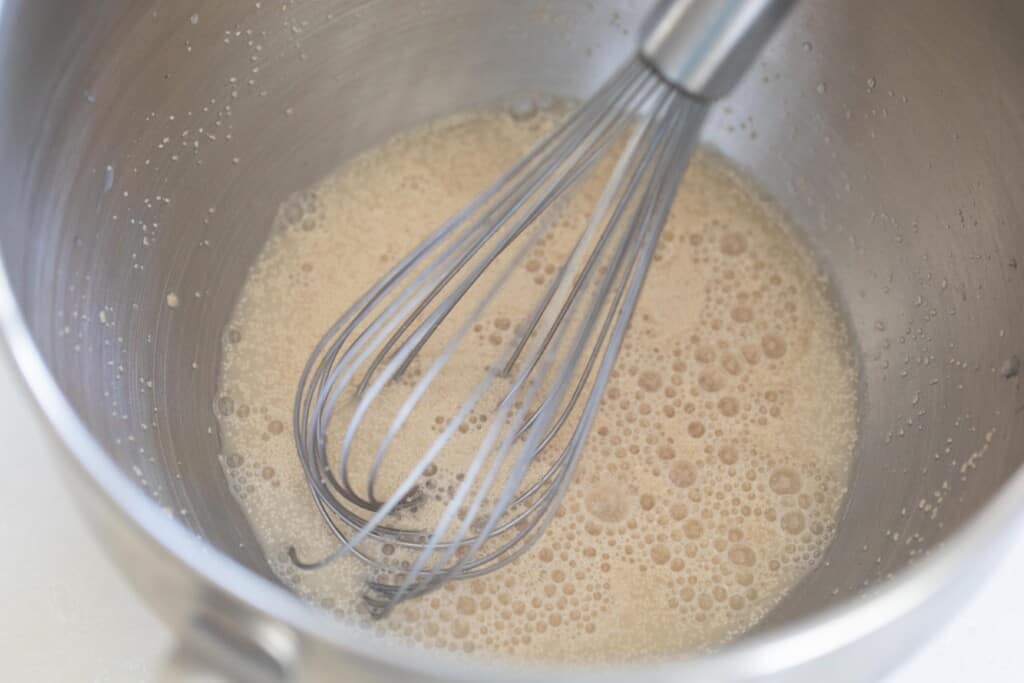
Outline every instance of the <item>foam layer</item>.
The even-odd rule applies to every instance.
[[[696,155],[664,231],[646,288],[578,472],[555,522],[533,552],[500,572],[449,587],[399,608],[391,618],[367,627],[436,648],[521,659],[595,663],[661,657],[716,645],[752,627],[820,558],[833,533],[835,515],[844,493],[855,436],[855,390],[842,323],[830,306],[813,264],[774,210],[716,155]],[[366,623],[359,598],[366,569],[356,560],[345,560],[312,574],[294,569],[284,553],[294,543],[305,557],[318,557],[336,547],[310,500],[291,438],[292,395],[307,354],[340,312],[402,255],[520,156],[557,117],[556,111],[515,108],[455,117],[399,136],[352,162],[316,189],[294,197],[281,208],[276,229],[248,280],[224,340],[222,391],[215,405],[224,441],[224,467],[279,577],[307,599],[345,618]],[[508,301],[532,301],[571,247],[571,225],[582,224],[601,184],[597,177],[562,214],[565,229],[554,230],[524,262]],[[471,352],[460,362],[486,364],[522,313],[511,308],[490,316],[475,330],[479,359]],[[447,418],[440,407],[414,426],[422,435],[435,435]],[[443,376],[442,394],[465,395],[458,377]],[[487,416],[473,416],[465,431],[480,429]],[[436,472],[439,483],[454,472]]]

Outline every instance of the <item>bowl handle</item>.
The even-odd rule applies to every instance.
[[[177,644],[165,663],[160,679],[161,683],[287,683],[294,680],[298,653],[294,634],[279,626],[271,624],[239,625],[209,616],[200,615],[195,617],[179,636]]]

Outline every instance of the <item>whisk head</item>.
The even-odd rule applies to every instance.
[[[633,312],[664,223],[699,133],[706,105],[667,84],[643,62],[635,59],[620,69],[606,85],[502,177],[400,261],[337,320],[315,347],[300,379],[293,416],[296,446],[315,504],[339,544],[336,551],[314,562],[303,561],[292,547],[291,560],[302,569],[316,569],[352,553],[370,568],[364,598],[372,616],[384,616],[400,601],[420,596],[446,583],[494,572],[527,551],[551,523],[577,464]],[[614,160],[614,169],[562,263],[526,301],[508,295],[516,278],[528,277],[527,258],[554,231],[566,229],[558,213],[601,160]],[[479,324],[500,314],[502,335],[493,335],[490,357],[478,366],[465,362],[467,348],[480,349]],[[429,431],[420,417],[442,412]],[[451,375],[466,392],[452,396]]]

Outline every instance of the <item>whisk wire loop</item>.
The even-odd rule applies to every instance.
[[[448,582],[481,576],[511,563],[532,547],[550,524],[572,478],[655,253],[660,234],[697,137],[707,105],[668,85],[642,61],[633,60],[520,162],[404,258],[334,323],[317,345],[303,371],[296,394],[294,425],[297,451],[316,506],[339,545],[319,561],[303,562],[294,547],[288,552],[296,566],[313,570],[352,554],[368,566],[364,602],[373,616],[384,616],[400,602],[430,592]],[[534,249],[558,227],[558,212],[602,160],[617,155],[613,170],[578,238],[512,333],[429,444],[398,477],[385,477],[404,433],[446,372],[466,372],[452,366],[481,319],[495,307]],[[488,416],[446,492],[424,483],[445,460],[471,414]],[[337,461],[332,468],[329,444],[337,442]],[[380,421],[387,404],[395,414]]]

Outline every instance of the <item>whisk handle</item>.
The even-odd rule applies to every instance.
[[[665,0],[654,13],[641,47],[642,56],[666,79],[694,97],[711,100],[724,96],[737,83],[795,0]]]

